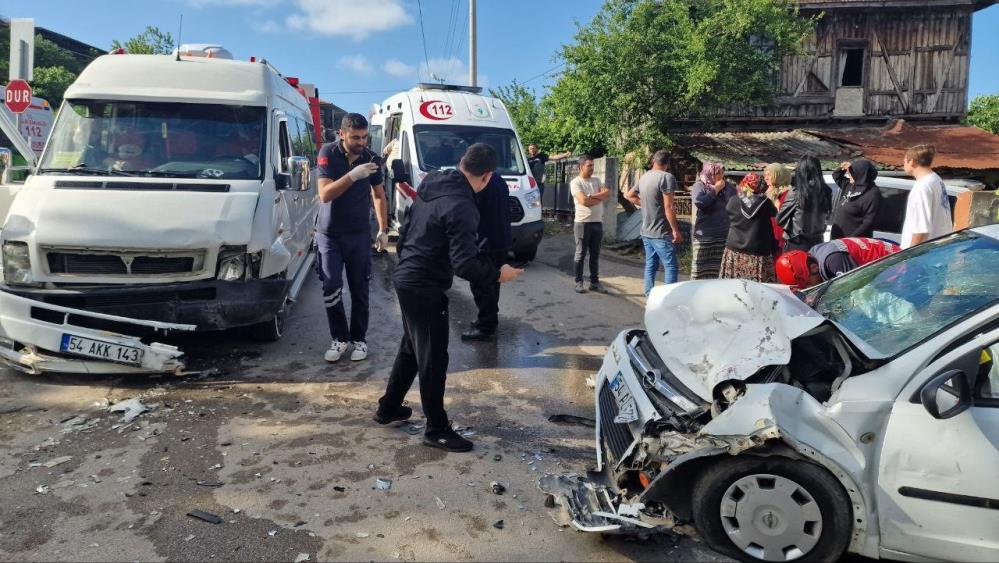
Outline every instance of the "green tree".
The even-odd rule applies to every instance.
[[[168,54],[172,53],[175,47],[174,40],[169,32],[164,32],[153,26],[147,26],[143,32],[127,40],[123,44],[117,40],[113,40],[112,45],[112,51],[123,47],[127,53],[134,54]]]
[[[51,67],[36,67],[34,70],[34,79],[32,84],[34,95],[42,98],[48,101],[54,108],[58,108],[61,104],[63,100],[63,96],[66,90],[76,79],[77,75],[66,68],[61,66],[55,66]]]
[[[723,109],[744,104],[758,106],[773,103],[776,76],[782,56],[799,52],[806,39],[814,32],[816,21],[800,17],[795,0],[608,0],[589,24],[579,27],[572,44],[564,45],[560,53],[566,67],[541,106],[548,107],[554,116],[549,135],[578,150],[604,146],[617,156],[671,145],[669,131],[677,119],[715,120]]]
[[[994,134],[999,134],[999,94],[987,95],[977,96],[971,101],[968,112],[967,118],[967,122],[984,130]]]
[[[539,102],[534,91],[514,81],[509,85],[489,90],[490,95],[503,101],[508,110],[522,141],[527,145],[532,144],[542,145],[545,140],[540,129],[541,123],[541,110]]]

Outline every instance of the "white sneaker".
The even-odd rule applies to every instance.
[[[336,341],[332,341],[330,348],[325,352],[324,357],[327,362],[337,362],[349,348],[350,344],[346,342]]]
[[[366,359],[368,354],[366,343],[362,341],[352,342],[353,346],[353,350],[350,357],[351,361],[360,361]]]

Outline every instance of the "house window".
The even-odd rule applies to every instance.
[[[863,76],[865,53],[864,48],[850,48],[842,50],[840,55],[841,65],[841,79],[840,86],[849,87],[863,86]]]

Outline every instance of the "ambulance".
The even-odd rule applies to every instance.
[[[308,101],[290,80],[265,61],[236,61],[216,45],[185,46],[173,55],[110,54],[91,62],[68,89],[39,162],[17,192],[0,192],[0,208],[10,205],[0,228],[0,359],[26,372],[111,373],[186,372],[184,352],[163,338],[167,333],[242,328],[260,341],[281,338],[284,315],[312,270],[314,225],[318,210],[315,131]]]
[[[483,95],[481,88],[455,85],[421,84],[414,88],[394,95],[372,108],[369,121],[372,149],[381,154],[387,146],[391,151],[386,157],[386,185],[395,188],[388,191],[393,215],[393,223],[397,228],[412,202],[421,181],[431,171],[456,167],[466,148],[475,143],[484,142],[496,149],[499,157],[499,167],[496,172],[505,180],[510,190],[509,207],[513,241],[511,249],[516,260],[528,261],[534,259],[543,234],[540,193],[529,169],[523,146],[507,109],[500,99]]]

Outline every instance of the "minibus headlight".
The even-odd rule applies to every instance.
[[[14,241],[4,243],[2,248],[3,268],[4,279],[6,283],[14,285],[26,285],[34,283],[33,276],[31,270],[30,258],[27,243],[23,242]]]

